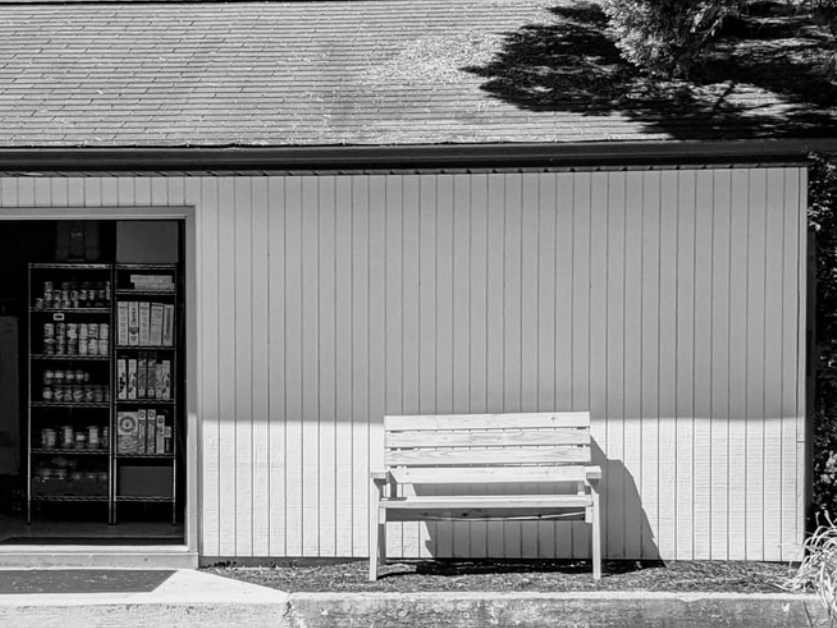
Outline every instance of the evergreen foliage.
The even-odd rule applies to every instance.
[[[725,19],[738,10],[742,0],[604,0],[603,8],[610,20],[610,32],[623,57],[634,65],[668,78],[688,78],[689,72],[700,60],[702,54]]]
[[[816,239],[816,335],[814,344],[815,392],[813,403],[814,434],[813,439],[813,461],[814,465],[813,506],[817,512],[837,513],[837,155],[814,156],[809,174],[809,228],[814,231]]]

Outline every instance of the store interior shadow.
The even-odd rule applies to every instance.
[[[527,25],[514,32],[503,33],[503,48],[487,65],[460,68],[488,80],[480,87],[495,98],[532,111],[568,111],[590,116],[624,115],[643,125],[646,133],[666,133],[678,139],[707,139],[734,136],[742,138],[819,135],[837,121],[837,82],[822,71],[823,50],[835,49],[835,43],[823,32],[811,28],[802,15],[780,15],[789,5],[771,1],[751,4],[748,14],[725,22],[716,44],[706,55],[703,64],[691,73],[688,80],[666,80],[640,71],[623,59],[607,34],[608,18],[597,4],[583,1],[552,7],[544,23]],[[765,107],[765,91],[773,94],[780,107]]]
[[[662,564],[653,531],[643,507],[638,488],[633,476],[620,460],[607,459],[600,447],[592,441],[592,462],[602,468],[602,534],[603,550],[607,558],[605,572],[610,574],[625,573]],[[469,558],[456,543],[462,541],[462,530],[456,531],[455,522],[481,523],[478,519],[470,520],[457,519],[453,521],[430,523],[427,527],[426,549],[435,559],[431,561],[416,561],[408,567],[409,572],[424,574],[456,574],[529,572],[590,573],[589,538],[591,526],[581,523],[578,527],[566,518],[556,525],[556,535],[571,535],[582,529],[584,542],[580,552],[585,558],[569,558],[557,560],[547,556],[527,558],[495,558],[491,548],[487,547],[488,558]],[[521,522],[519,537],[515,533],[511,542],[504,537],[503,521],[489,521],[484,535],[502,539],[502,552],[509,556],[528,540],[522,538],[527,534],[538,534],[539,520]],[[543,484],[508,487],[504,492],[511,493],[519,490],[521,494],[544,493],[567,488]],[[444,492],[489,493],[490,488],[474,485],[459,485]],[[416,494],[430,494],[431,490],[416,484]],[[397,568],[388,570],[386,575],[395,576],[402,572]],[[583,522],[583,513],[573,521]],[[571,544],[579,551],[577,541]]]

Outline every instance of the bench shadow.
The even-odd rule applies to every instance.
[[[585,523],[582,510],[554,520],[490,521],[456,519],[431,521],[426,526],[424,548],[433,560],[416,562],[415,573],[429,574],[541,572],[590,573],[590,538],[592,525]],[[608,459],[593,438],[591,451],[592,463],[602,468],[603,478],[601,483],[602,541],[605,574],[621,573],[649,566],[662,564],[654,533],[643,507],[638,488],[633,476],[621,460]],[[499,487],[476,485],[452,485],[444,493],[489,494],[498,492],[527,494],[566,491],[566,487],[538,483]],[[442,495],[440,488],[415,485],[416,495]],[[388,574],[398,575],[397,569]]]
[[[488,95],[526,110],[541,112],[572,112],[587,116],[623,115],[642,125],[644,133],[666,133],[679,139],[745,138],[818,135],[837,121],[837,82],[824,73],[818,61],[834,45],[823,32],[808,26],[810,20],[798,15],[774,15],[778,3],[764,2],[747,16],[729,21],[701,67],[696,68],[688,80],[667,80],[644,73],[625,61],[606,33],[608,18],[597,4],[584,1],[552,7],[543,23],[527,25],[513,32],[504,33],[502,50],[487,64],[460,68],[487,80],[480,86]]]

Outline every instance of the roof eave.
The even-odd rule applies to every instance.
[[[121,147],[0,147],[0,173],[74,172],[307,171],[434,169],[559,168],[686,166],[730,164],[804,163],[811,153],[837,152],[837,138],[740,140],[559,143],[514,143],[371,146],[202,146],[169,147],[149,146]]]

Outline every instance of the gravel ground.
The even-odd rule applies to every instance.
[[[611,591],[780,593],[782,581],[794,572],[793,568],[783,563],[703,561],[655,562],[614,561],[605,563],[603,579],[597,583],[592,580],[589,563],[579,562],[527,561],[466,561],[452,560],[391,562],[381,570],[381,576],[376,583],[366,581],[368,565],[365,560],[321,565],[296,565],[292,563],[271,567],[241,567],[233,565],[218,565],[204,569],[209,573],[291,592],[387,592],[402,593],[440,591],[533,592]]]

